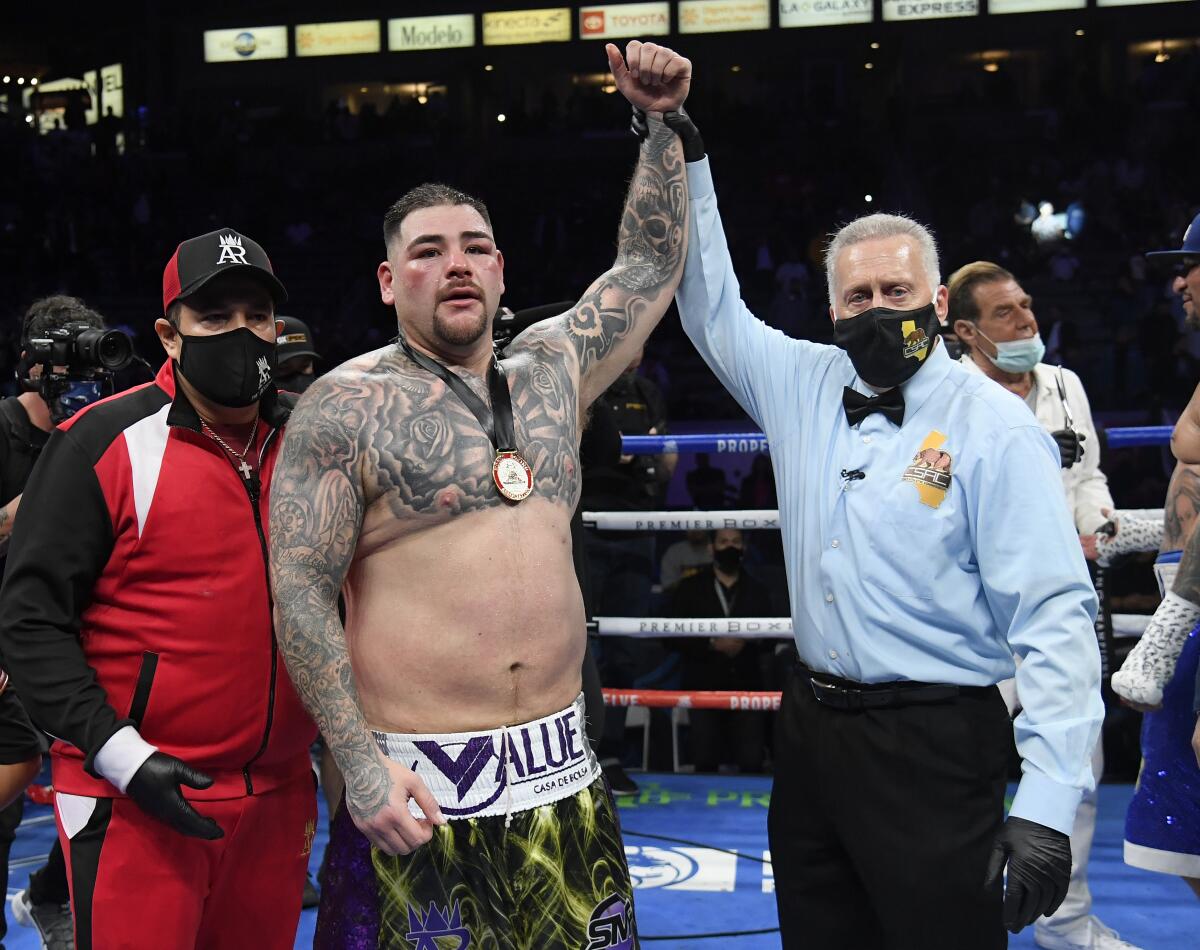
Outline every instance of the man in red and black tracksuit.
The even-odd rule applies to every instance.
[[[308,748],[316,733],[277,655],[267,571],[268,488],[288,410],[271,381],[276,329],[273,307],[287,297],[260,245],[225,228],[181,243],[164,272],[164,316],[154,326],[169,358],[153,382],[94,404],[58,427],[42,452],[13,533],[0,605],[3,654],[34,722],[59,739],[51,749],[59,836],[66,852],[78,948],[292,948],[315,821],[315,795]]]

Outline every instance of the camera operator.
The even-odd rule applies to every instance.
[[[103,396],[112,383],[109,371],[99,364],[98,342],[106,342],[112,370],[126,364],[132,349],[126,337],[106,330],[103,318],[77,298],[55,294],[33,302],[24,315],[21,331],[21,352],[17,372],[21,395],[0,401],[0,519],[0,570],[2,574],[14,518],[30,474],[54,426]],[[27,926],[36,926],[48,950],[72,946],[72,927],[66,871],[61,848],[56,839],[44,866],[31,874],[29,886],[10,898],[14,919]],[[16,755],[33,754],[35,776],[45,747],[40,733],[33,729],[14,689],[4,692],[4,726],[14,734],[0,744],[17,749]],[[0,812],[0,871],[7,886],[8,854],[24,810],[24,796],[19,796]],[[0,754],[0,762],[14,761],[7,751]],[[0,939],[5,935],[5,923],[0,920]]]

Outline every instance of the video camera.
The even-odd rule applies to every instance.
[[[39,336],[30,339],[26,346],[26,361],[29,366],[40,365],[43,371],[36,381],[37,390],[51,410],[52,420],[57,423],[70,416],[74,410],[99,397],[101,385],[112,380],[114,373],[127,367],[134,358],[133,343],[126,334],[118,330],[99,329],[84,321],[77,321],[44,330]]]

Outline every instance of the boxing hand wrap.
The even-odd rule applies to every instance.
[[[1111,534],[1102,531],[1098,534],[1096,544],[1098,555],[1097,563],[1103,567],[1108,567],[1117,558],[1125,554],[1158,550],[1162,544],[1164,529],[1164,521],[1136,518],[1127,512],[1115,511],[1110,514],[1110,522],[1115,528]]]
[[[1200,619],[1200,607],[1168,590],[1139,640],[1126,658],[1121,668],[1111,676],[1111,684],[1114,691],[1125,700],[1156,708],[1162,702],[1163,690],[1174,674],[1177,662],[1190,633]]]
[[[663,123],[680,138],[684,153],[685,161],[689,163],[701,160],[706,153],[702,138],[696,126],[682,105],[679,110],[663,113]],[[632,110],[631,130],[642,142],[649,134],[648,120],[645,112],[634,106]]]

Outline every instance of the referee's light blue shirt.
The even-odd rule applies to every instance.
[[[865,683],[903,680],[987,686],[1014,675],[1014,654],[1023,660],[1016,674],[1023,710],[1014,723],[1024,773],[1010,813],[1070,834],[1081,794],[1094,783],[1089,759],[1105,712],[1099,692],[1100,661],[1094,627],[1097,601],[1062,489],[1058,448],[1020,399],[951,360],[940,342],[902,389],[907,408],[899,428],[877,412],[852,429],[841,406],[844,385],[870,395],[842,349],[790,338],[754,317],[740,299],[706,159],[688,166],[691,208],[690,245],[677,300],[685,330],[708,364],[768,437],[776,479],[796,643],[801,659],[811,668]],[[933,445],[950,456],[950,486],[925,490],[904,477],[922,448]],[[847,482],[841,470],[861,470],[866,477]]]

